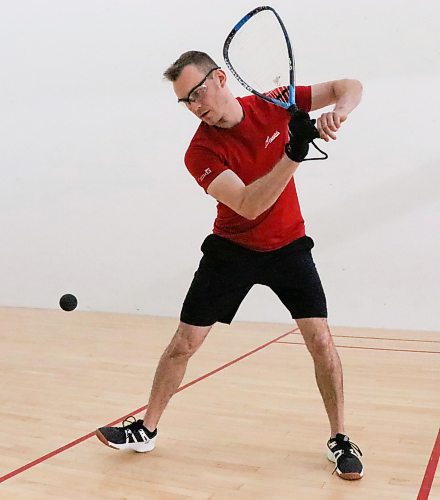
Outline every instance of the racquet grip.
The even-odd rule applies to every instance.
[[[295,105],[297,104],[294,104],[290,106],[287,110],[293,118],[293,116],[297,111],[299,111],[299,108]]]

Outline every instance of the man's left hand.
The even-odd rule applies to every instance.
[[[347,119],[347,114],[339,111],[333,111],[324,113],[318,118],[316,126],[320,134],[320,138],[327,142],[337,139],[336,133],[340,127],[343,122]]]

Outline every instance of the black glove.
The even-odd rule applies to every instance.
[[[289,131],[289,141],[285,147],[285,154],[293,161],[298,162],[302,162],[307,155],[309,148],[309,143],[315,139],[320,137],[318,130],[315,126],[316,120],[310,118],[309,114],[303,111],[297,109],[293,113],[288,127]]]

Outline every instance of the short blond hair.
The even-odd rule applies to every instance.
[[[180,56],[174,63],[167,68],[163,74],[164,78],[172,82],[176,81],[179,77],[185,67],[192,64],[198,67],[198,68],[207,72],[214,68],[219,67],[215,62],[209,55],[204,52],[196,51],[187,51]]]

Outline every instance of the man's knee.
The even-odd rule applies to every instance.
[[[313,357],[323,357],[327,356],[334,346],[332,337],[326,321],[324,318],[311,318],[297,321],[306,344],[309,351]]]
[[[333,342],[331,336],[329,332],[323,331],[323,332],[316,334],[308,346],[309,350],[313,357],[325,357],[329,354],[333,347]]]
[[[212,327],[211,326],[205,327],[201,327],[190,325],[180,322],[176,332],[171,342],[166,351],[168,355],[173,358],[180,357],[189,358],[195,353],[202,344],[206,337]]]

